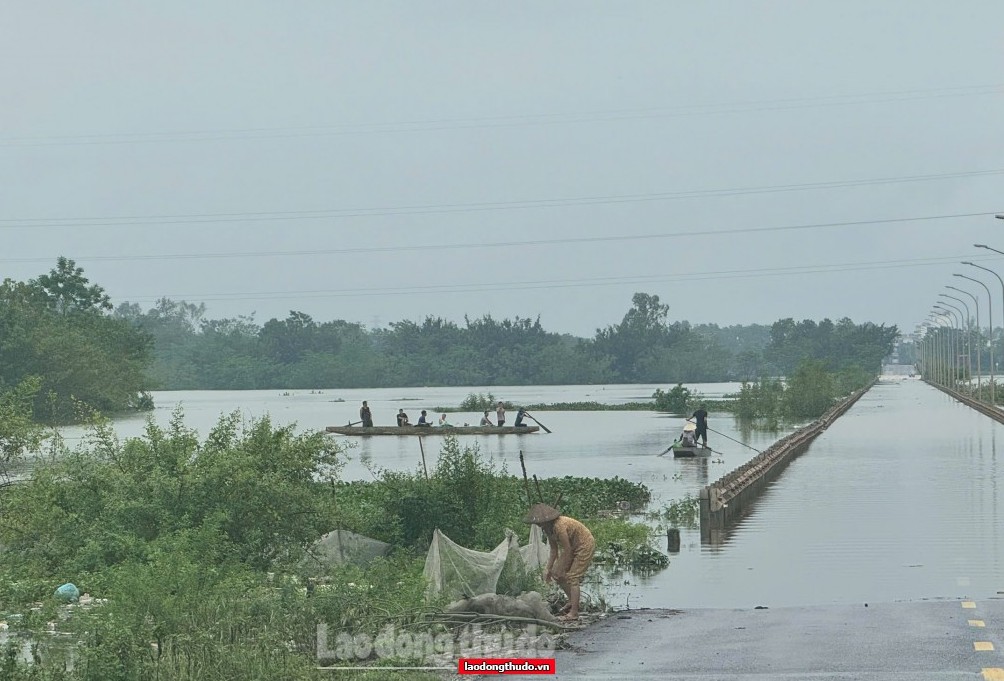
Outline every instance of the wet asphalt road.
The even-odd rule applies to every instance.
[[[573,649],[557,653],[557,678],[583,680],[634,679],[667,679],[673,681],[710,681],[717,679],[864,681],[914,681],[960,679],[1004,679],[1004,600],[979,601],[953,600],[871,604],[735,610],[640,610],[624,612],[568,638]]]

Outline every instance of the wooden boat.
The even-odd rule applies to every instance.
[[[493,426],[455,426],[441,427],[437,426],[429,427],[407,426],[402,427],[392,426],[370,427],[366,428],[359,426],[328,426],[325,432],[343,435],[360,436],[409,436],[413,435],[424,436],[469,435],[502,435],[535,433],[539,431],[539,426],[505,426],[501,427]]]
[[[677,443],[672,448],[674,458],[689,458],[703,456],[711,455],[712,449],[700,446],[688,446]]]

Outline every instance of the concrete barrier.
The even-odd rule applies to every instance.
[[[790,461],[807,449],[808,445],[834,421],[842,415],[866,392],[873,386],[875,382],[845,398],[829,409],[820,418],[779,440],[747,463],[728,473],[712,484],[703,488],[700,493],[700,526],[703,541],[714,541],[714,537],[747,512],[754,501],[768,484],[780,474]]]
[[[945,387],[929,381],[925,379],[925,383],[934,387],[949,395],[958,401],[990,417],[999,422],[1004,423],[1004,411],[994,406],[985,403],[950,388]]]

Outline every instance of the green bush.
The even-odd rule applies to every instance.
[[[459,411],[474,412],[482,412],[487,411],[494,412],[497,407],[498,400],[493,393],[489,392],[487,394],[473,393],[469,393],[459,405]],[[509,409],[513,408],[511,403],[503,403],[505,408]]]
[[[691,391],[680,384],[675,385],[668,393],[658,388],[653,395],[655,402],[655,407],[657,411],[666,412],[674,414],[681,414],[686,412],[691,398]]]
[[[794,374],[788,381],[783,397],[783,408],[786,415],[795,418],[817,418],[834,404],[837,398],[837,390],[833,375],[827,372],[823,364],[813,360],[803,360],[798,366]]]
[[[653,547],[651,541],[651,531],[647,526],[620,519],[605,519],[587,523],[596,541],[595,563],[610,568],[625,568],[630,567],[645,570],[661,569],[669,564],[668,558]]]
[[[460,446],[455,436],[445,436],[438,462],[427,481],[421,473],[381,472],[378,481],[337,483],[334,488],[336,525],[395,545],[426,549],[436,528],[463,546],[483,550],[494,548],[502,539],[504,528],[513,529],[525,539],[528,531],[522,520],[528,505],[524,482],[481,456],[476,445]],[[617,477],[610,479],[566,477],[538,480],[544,501],[552,504],[560,495],[562,512],[576,518],[594,518],[602,511],[617,508],[620,502],[627,501],[633,510],[642,508],[651,498],[650,491],[643,485]],[[530,482],[531,496],[536,502],[536,485]]]

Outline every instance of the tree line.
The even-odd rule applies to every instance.
[[[457,323],[430,315],[421,321],[402,320],[374,330],[346,320],[317,321],[301,310],[260,324],[251,316],[209,319],[204,304],[162,299],[148,309],[127,301],[114,309],[103,287],[91,283],[74,261],[61,257],[51,272],[25,282],[6,280],[0,286],[0,395],[32,379],[35,417],[61,422],[80,418],[79,411],[89,409],[108,414],[151,407],[148,390],[362,388],[455,385],[654,383],[750,381],[763,376],[790,375],[802,359],[818,360],[831,372],[854,366],[874,374],[898,337],[897,327],[864,323],[782,319],[771,325],[697,325],[670,319],[668,306],[656,295],[635,293],[621,322],[598,329],[592,337],[582,338],[546,330],[538,318],[496,319],[489,314]]]
[[[260,325],[251,317],[208,319],[205,305],[164,299],[146,311],[136,304],[122,304],[114,314],[154,338],[154,358],[149,377],[161,389],[239,389],[343,387],[347,388],[464,385],[655,383],[739,381],[791,373],[802,358],[818,359],[831,371],[854,366],[876,373],[899,333],[895,327],[842,320],[805,321],[781,320],[771,325],[697,325],[669,319],[669,308],[655,295],[637,292],[621,322],[597,330],[592,338],[580,338],[545,330],[538,318],[496,319],[490,315],[465,319],[462,324],[430,316],[419,322],[404,320],[376,330],[342,320],[319,322],[303,311],[293,311],[284,319],[273,318]]]

